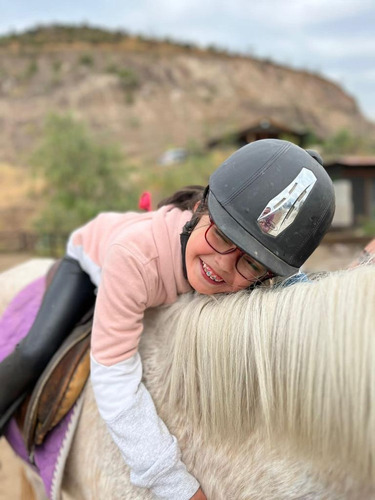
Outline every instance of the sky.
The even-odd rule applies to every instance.
[[[57,3],[46,0],[0,0],[0,35],[13,31],[19,32],[32,27],[54,23],[77,24],[86,23],[93,26],[126,31],[130,33],[162,38],[170,37],[177,41],[190,42],[203,47],[211,45],[261,58],[268,58],[278,63],[320,74],[337,83],[356,100],[364,115],[375,122],[375,0],[65,0]]]

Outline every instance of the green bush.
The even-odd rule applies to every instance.
[[[34,59],[29,62],[22,75],[21,76],[21,80],[26,81],[30,80],[38,71],[38,64],[37,60]]]
[[[123,69],[118,70],[117,74],[120,80],[122,87],[126,90],[133,90],[139,87],[140,84],[139,79],[135,72],[132,70],[127,68],[123,68]]]
[[[108,72],[117,76],[119,80],[121,86],[125,93],[125,102],[130,105],[134,103],[134,92],[140,85],[140,81],[138,76],[135,71],[129,68],[119,68],[116,64],[112,63],[107,66],[107,72]]]
[[[46,122],[41,142],[32,157],[32,162],[43,175],[46,181],[45,198],[47,202],[45,207],[35,224],[39,232],[67,233],[76,227],[84,223],[102,211],[118,211],[136,208],[139,195],[130,181],[131,167],[125,164],[123,155],[117,145],[109,144],[98,144],[89,132],[84,124],[74,119],[69,115],[50,115]]]
[[[183,163],[166,166],[159,166],[151,165],[142,169],[142,178],[139,183],[145,187],[142,189],[151,191],[153,198],[153,207],[155,208],[158,201],[169,196],[174,192],[184,186],[189,185],[196,184],[204,186],[208,184],[209,177],[222,160],[217,158],[215,154],[209,153],[195,152],[197,153],[190,153],[188,157]]]
[[[79,59],[79,63],[84,66],[90,67],[94,66],[94,59],[92,55],[90,54],[82,54]]]
[[[361,227],[365,235],[370,237],[373,238],[375,234],[375,212],[374,212],[371,218],[364,219],[361,224]]]
[[[60,73],[62,68],[62,62],[59,60],[54,60],[52,63],[52,69],[54,74],[56,75]]]
[[[362,136],[355,136],[346,129],[342,129],[335,134],[322,142],[322,149],[324,154],[337,154],[341,155],[350,154],[375,154],[375,142],[368,137]]]

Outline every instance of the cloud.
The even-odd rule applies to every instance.
[[[238,0],[225,3],[225,9],[228,15],[235,15],[238,17],[244,17],[251,22],[255,21],[278,30],[287,27],[294,26],[300,29],[317,24],[321,24],[329,22],[336,22],[342,19],[359,15],[365,13],[374,8],[373,0],[363,0],[359,1],[351,0],[289,0],[288,2],[277,0],[264,0],[261,2],[250,2],[247,0]],[[201,2],[198,0],[192,0],[193,5],[201,6]],[[219,2],[221,6],[225,2]]]
[[[375,34],[371,38],[367,36],[352,36],[349,34],[343,34],[342,36],[330,37],[322,37],[310,38],[307,40],[307,44],[310,50],[316,54],[324,57],[325,58],[349,58],[354,56],[367,57],[375,57]]]
[[[249,30],[253,30],[259,24],[265,28],[275,30],[276,33],[291,27],[297,30],[301,30],[321,24],[335,22],[363,14],[374,8],[373,0],[291,0],[287,1],[273,0],[264,0],[260,2],[245,0],[204,0],[176,0],[172,2],[168,0],[137,0],[137,2],[120,2],[113,0],[108,2],[113,8],[116,3],[117,16],[118,20],[126,23],[129,28],[134,27],[138,29],[143,26],[151,28],[157,33],[167,26],[171,29],[186,28],[183,30],[188,30],[190,24],[193,30],[195,25],[205,25],[209,28],[215,26],[221,19],[228,22],[227,30],[231,31],[233,23],[247,24]],[[216,36],[221,36],[218,32]]]

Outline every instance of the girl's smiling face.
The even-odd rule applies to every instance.
[[[218,293],[224,293],[235,292],[249,287],[253,283],[244,278],[237,272],[236,263],[241,254],[240,249],[227,254],[220,254],[210,247],[205,238],[205,233],[210,224],[209,214],[202,216],[189,238],[187,243],[185,256],[188,281],[193,288],[198,292],[207,295]]]

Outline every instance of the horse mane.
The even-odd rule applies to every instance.
[[[332,273],[316,277],[311,282],[297,283],[288,287],[264,288],[229,295],[213,296],[185,296],[171,309],[170,318],[165,323],[174,335],[167,354],[172,361],[166,367],[164,402],[169,411],[182,410],[194,427],[218,443],[245,441],[257,425],[272,442],[292,441],[298,451],[307,451],[312,456],[338,459],[351,463],[355,471],[373,481],[375,477],[374,453],[375,447],[375,336],[373,331],[375,322],[375,266],[367,265],[351,270]]]

